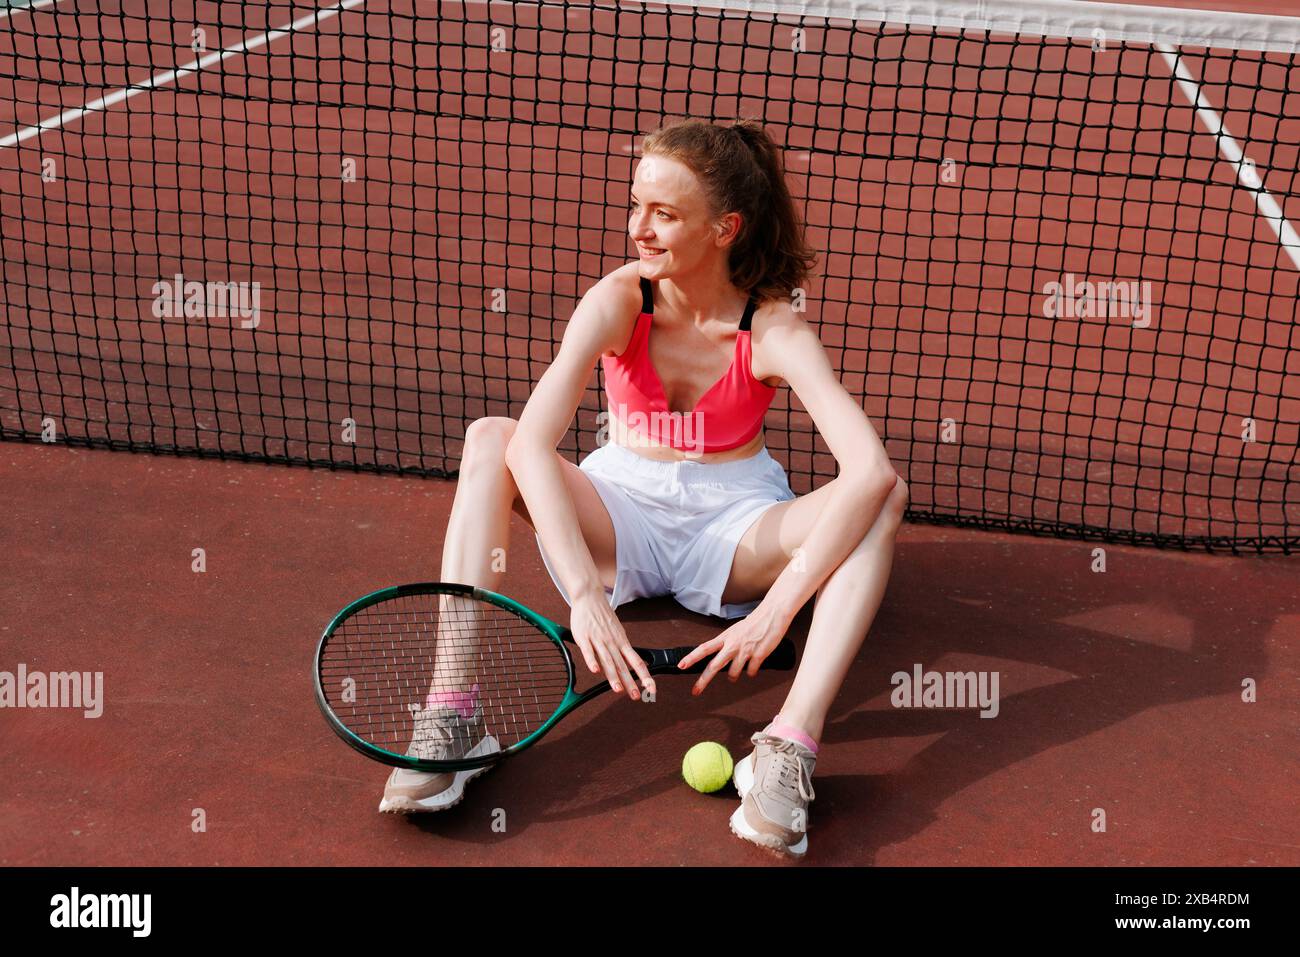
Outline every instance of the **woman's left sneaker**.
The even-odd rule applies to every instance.
[[[501,750],[494,736],[484,734],[482,705],[478,700],[477,686],[472,691],[473,711],[467,714],[455,706],[441,702],[435,703],[431,694],[427,708],[416,714],[413,738],[407,754],[427,760],[446,760],[479,756]],[[445,810],[460,802],[467,782],[489,770],[490,765],[465,770],[446,772],[423,772],[406,769],[394,769],[388,778],[379,808],[381,812],[416,812]]]
[[[734,781],[742,803],[730,818],[730,828],[738,837],[793,857],[802,857],[807,851],[808,805],[815,797],[811,779],[817,755],[803,744],[759,731],[750,738],[757,749],[735,766]]]

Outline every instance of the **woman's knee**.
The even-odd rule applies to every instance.
[[[880,520],[885,522],[892,528],[896,528],[901,524],[908,505],[908,488],[906,483],[899,475],[895,485],[888,496],[880,514]]]
[[[884,523],[891,531],[896,530],[903,520],[909,500],[907,483],[900,476],[888,496],[876,522],[863,538],[863,546],[867,545],[877,525]]]
[[[887,500],[887,505],[896,511],[900,517],[906,510],[909,500],[909,495],[907,483],[899,476],[896,483]]]
[[[506,449],[518,423],[514,418],[499,416],[486,416],[475,420],[466,428],[461,468],[471,467],[483,461],[504,461]]]

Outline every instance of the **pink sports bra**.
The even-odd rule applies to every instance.
[[[653,313],[653,291],[649,279],[640,278],[643,303],[630,343],[621,355],[601,357],[611,412],[630,428],[653,441],[681,451],[716,452],[738,448],[756,437],[776,391],[753,377],[751,369],[751,322],[757,303],[751,296],[739,325],[732,364],[725,374],[704,394],[690,414],[670,412],[664,387],[649,358],[648,345]]]

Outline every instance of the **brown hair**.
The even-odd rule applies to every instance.
[[[804,239],[803,228],[785,180],[780,148],[757,121],[742,118],[723,126],[696,119],[688,119],[660,127],[644,138],[641,156],[659,155],[682,162],[700,178],[714,217],[737,211],[743,219],[739,234],[729,249],[729,268],[732,284],[762,301],[787,297],[797,288],[803,287],[818,257]]]

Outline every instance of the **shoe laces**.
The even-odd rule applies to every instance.
[[[804,801],[813,801],[815,797],[808,763],[799,756],[796,742],[761,732],[757,732],[751,739],[752,743],[770,748],[776,765],[780,787],[788,791],[796,791]]]
[[[451,751],[455,736],[448,724],[453,715],[442,709],[429,709],[417,715],[410,753],[425,760],[436,760],[445,759]]]

